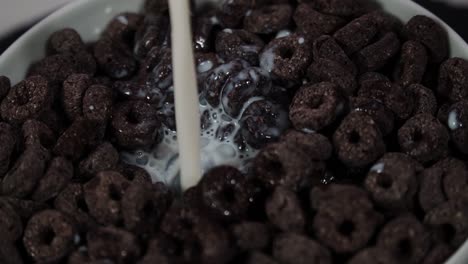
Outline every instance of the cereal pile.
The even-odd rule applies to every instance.
[[[12,87],[7,77],[0,77],[0,264],[34,263],[117,263],[206,263],[291,264],[442,263],[460,247],[468,236],[468,168],[465,162],[468,152],[468,67],[468,61],[449,57],[447,34],[437,22],[425,16],[415,16],[405,24],[365,0],[227,0],[219,7],[207,7],[193,14],[193,44],[196,54],[201,109],[209,106],[209,111],[201,112],[202,130],[214,140],[234,145],[243,166],[217,166],[207,171],[199,184],[180,195],[167,186],[165,177],[151,169],[151,161],[165,155],[160,148],[169,137],[176,141],[174,113],[168,7],[166,0],[146,0],[143,14],[123,13],[111,20],[97,42],[85,44],[74,29],[63,29],[51,35],[47,44],[47,56],[30,66],[26,79]],[[145,155],[132,161],[127,156]]]

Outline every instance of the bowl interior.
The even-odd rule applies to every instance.
[[[45,44],[49,35],[55,31],[65,27],[71,27],[77,30],[85,41],[92,41],[97,39],[102,30],[110,20],[114,16],[121,12],[130,11],[137,11],[141,9],[144,0],[101,0],[97,1],[93,0],[80,0],[72,3],[57,11],[42,21],[32,28],[3,53],[0,59],[0,75],[5,75],[11,78],[13,84],[18,83],[25,75],[28,68],[31,63],[40,59],[45,55]],[[415,15],[420,14],[432,17],[438,21],[446,28],[449,37],[451,52],[451,56],[460,57],[468,59],[468,46],[464,40],[446,24],[434,15],[417,4],[411,1],[405,0],[376,0],[387,12],[391,13],[405,22]],[[468,263],[468,243],[465,243],[451,259],[446,264],[459,264]],[[217,0],[197,0],[201,3],[212,2],[221,2]]]

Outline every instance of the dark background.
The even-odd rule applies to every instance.
[[[428,0],[413,0],[430,10],[441,18],[463,37],[464,39],[468,41],[468,8],[466,9],[451,7],[443,3],[435,2]],[[0,39],[0,54],[16,39],[28,29],[32,25],[29,25],[14,32]]]

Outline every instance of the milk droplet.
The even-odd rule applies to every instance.
[[[384,164],[382,163],[378,163],[374,165],[373,165],[370,170],[371,172],[382,173],[384,169]]]
[[[273,48],[270,48],[262,53],[260,57],[260,67],[268,72],[272,72],[274,65],[275,55],[273,51]]]
[[[459,121],[457,112],[454,110],[450,112],[448,116],[448,123],[447,121],[448,126],[451,130],[455,130],[459,128],[463,127],[463,123],[462,125]]]
[[[90,107],[89,105],[89,110],[93,111],[95,108],[92,104]]]
[[[228,29],[225,29],[222,31],[227,33],[231,34],[234,32],[232,30],[227,28]]]
[[[125,25],[128,25],[129,21],[128,20],[125,16],[121,15],[116,18],[116,19],[121,23]]]
[[[199,73],[203,73],[208,71],[212,69],[214,65],[212,61],[208,60],[206,61],[204,61],[198,64],[197,69],[197,70]]]
[[[300,44],[303,44],[305,41],[306,40],[302,37],[301,36],[298,40],[299,45]]]
[[[292,34],[293,33],[289,30],[285,30],[287,29],[283,30],[282,30],[278,32],[275,38],[280,38],[288,36]]]

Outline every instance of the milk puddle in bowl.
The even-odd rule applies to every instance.
[[[256,102],[262,101],[266,98],[259,96],[254,96],[247,100],[237,116],[229,115],[227,97],[223,96],[224,90],[229,90],[229,82],[243,80],[250,78],[255,81],[259,78],[256,72],[247,69],[253,69],[243,62],[244,71],[230,78],[220,93],[220,105],[212,106],[201,95],[199,102],[199,112],[202,120],[201,135],[201,147],[200,151],[201,157],[202,174],[214,167],[222,165],[227,165],[235,167],[244,172],[248,170],[251,160],[255,157],[259,150],[251,146],[241,138],[241,127],[244,119],[248,117],[245,112],[249,106]],[[121,153],[122,159],[127,163],[138,166],[149,172],[154,182],[160,181],[177,188],[179,184],[179,154],[177,136],[177,132],[167,126],[163,125],[159,132],[161,140],[150,150],[142,150]],[[289,125],[287,112],[285,110],[274,116],[277,126],[261,128],[264,137],[277,138]],[[208,60],[200,62],[196,67],[199,77],[211,72],[226,74],[230,74],[232,63],[226,63],[216,67],[214,62]],[[164,101],[158,106],[159,112],[168,115],[174,115],[174,103],[170,100]],[[269,78],[269,74],[255,67],[255,69]],[[152,87],[153,93],[158,93],[160,87]],[[168,87],[167,92],[172,93],[173,87]]]

